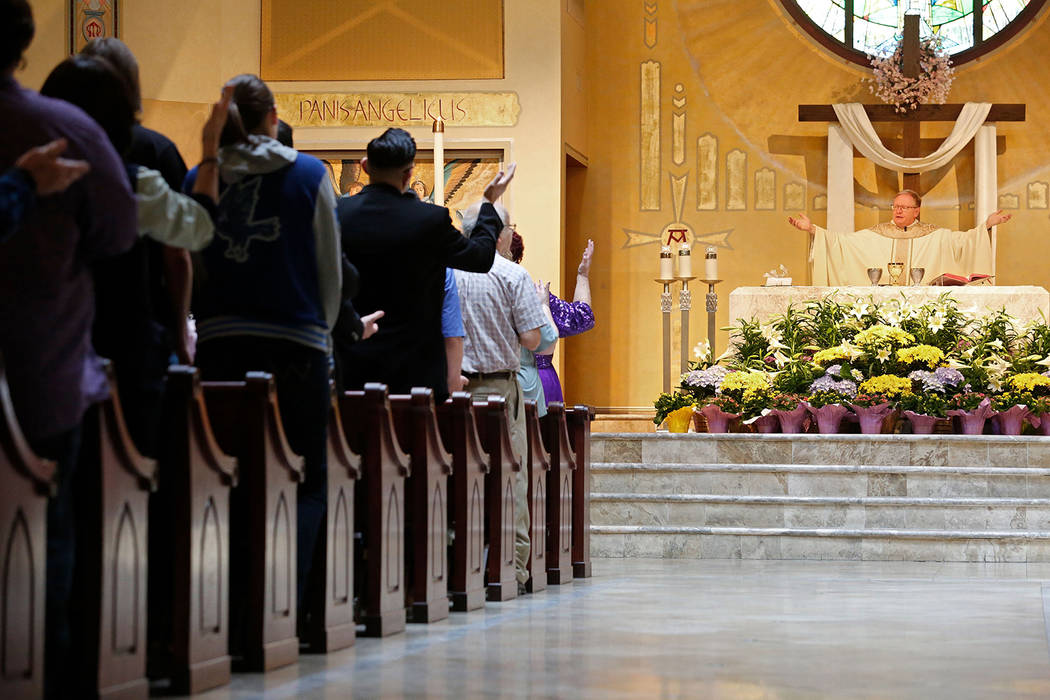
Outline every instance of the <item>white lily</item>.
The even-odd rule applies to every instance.
[[[1050,354],[1047,357],[1035,362],[1035,364],[1046,367],[1050,367]]]
[[[880,361],[885,362],[889,360],[891,356],[889,349],[885,348],[880,348],[876,354],[876,358]]]

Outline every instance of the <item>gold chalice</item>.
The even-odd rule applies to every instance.
[[[904,269],[904,264],[899,262],[889,262],[887,266],[890,284],[896,286],[900,284]]]

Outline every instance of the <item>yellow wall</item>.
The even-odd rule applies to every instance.
[[[719,248],[719,327],[728,325],[728,292],[739,286],[762,284],[762,273],[784,263],[798,282],[808,281],[807,236],[786,224],[785,184],[803,185],[805,207],[819,224],[827,214],[813,205],[826,186],[826,125],[797,122],[798,103],[877,102],[860,80],[871,73],[829,54],[787,18],[778,0],[683,0],[647,3],[636,0],[587,2],[587,45],[588,169],[582,192],[581,218],[599,242],[593,278],[598,325],[594,331],[564,343],[566,372],[580,391],[573,397],[601,407],[649,407],[661,384],[660,323],[656,243],[627,248],[627,230],[655,234],[674,221],[670,176],[688,176],[683,219],[699,237],[728,230],[731,249]],[[999,229],[998,283],[1050,285],[1050,270],[1041,254],[1050,233],[1047,209],[1028,208],[1028,183],[1050,182],[1050,93],[1044,58],[1050,54],[1050,27],[1045,15],[1003,50],[959,69],[949,101],[1027,102],[1028,122],[998,125],[1006,147],[999,159],[999,185],[1004,205],[1018,200],[1013,220]],[[640,189],[640,63],[659,61],[660,209],[643,211]],[[972,149],[961,156],[957,165],[922,181],[928,194],[923,220],[961,228],[973,226],[971,202],[958,206],[960,194],[972,196]],[[857,205],[858,226],[888,218],[885,209],[897,188],[896,179],[859,158],[855,162],[858,199],[873,194],[884,210]],[[717,207],[697,210],[697,139],[706,133],[717,139]],[[740,210],[727,209],[726,157],[738,148],[746,158],[746,205]],[[672,125],[673,97],[686,98],[685,159],[681,166],[673,162]],[[774,209],[757,209],[755,174],[767,168],[775,179]],[[694,286],[691,344],[707,336],[702,291]],[[923,138],[943,138],[951,125],[924,125]],[[719,333],[718,347],[725,348],[726,333]]]

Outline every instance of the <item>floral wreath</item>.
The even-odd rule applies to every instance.
[[[940,36],[931,36],[919,40],[919,76],[915,78],[906,77],[903,72],[903,39],[899,37],[893,54],[869,56],[875,77],[867,80],[870,91],[885,102],[894,105],[896,112],[903,112],[917,108],[920,104],[929,103],[943,104],[947,99],[954,77],[954,71],[947,52],[942,49]]]

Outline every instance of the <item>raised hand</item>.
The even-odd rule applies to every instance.
[[[491,203],[495,203],[503,194],[509,185],[514,176],[516,168],[516,164],[512,163],[509,167],[506,172],[501,170],[486,187],[484,191],[484,198]]]
[[[70,185],[89,171],[90,167],[88,162],[81,160],[64,159],[59,157],[66,149],[68,144],[66,139],[60,138],[41,146],[31,149],[17,159],[15,166],[29,172],[36,186],[37,194],[43,196],[63,191]]]
[[[814,225],[808,216],[803,213],[799,213],[796,217],[789,217],[788,220],[790,224],[798,229],[812,234],[814,230]]]
[[[1004,210],[997,210],[988,216],[985,223],[986,228],[990,229],[994,226],[1004,223],[1012,218],[1012,214],[1007,214],[1002,211]]]
[[[233,95],[233,86],[223,86],[220,100],[213,104],[210,114],[202,129],[202,157],[207,158],[214,157],[217,153],[221,134],[226,122],[228,111]]]
[[[550,282],[545,283],[541,280],[535,280],[534,285],[537,295],[540,300],[542,305],[548,305],[550,300],[549,293]]]
[[[587,245],[582,255],[580,263],[578,267],[578,275],[588,277],[594,250],[594,244],[592,240],[588,239]]]

